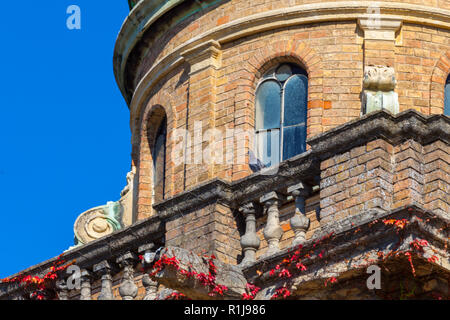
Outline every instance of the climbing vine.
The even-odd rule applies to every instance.
[[[324,259],[325,263],[328,263],[331,240],[336,237],[333,232],[317,240],[313,244],[307,251],[302,245],[290,250],[285,258],[268,272],[269,278],[279,279],[284,280],[282,285],[275,289],[270,299],[285,299],[292,296],[292,278],[308,269],[306,261],[313,259]],[[174,267],[179,273],[187,278],[195,278],[204,286],[208,288],[210,296],[222,296],[228,289],[227,287],[216,283],[217,268],[214,263],[215,256],[203,256],[204,261],[208,264],[209,274],[199,273],[194,271],[181,268],[180,263],[175,256],[169,258],[165,253],[153,265],[153,270],[149,276],[153,276],[168,266]],[[368,225],[371,227],[381,222],[385,225],[394,227],[399,236],[399,240],[396,247],[387,252],[379,251],[375,260],[369,258],[365,259],[367,266],[373,262],[381,263],[391,257],[404,255],[408,259],[411,269],[411,273],[415,278],[416,272],[413,262],[413,255],[423,257],[425,253],[424,249],[429,245],[427,241],[422,239],[415,239],[409,243],[409,249],[405,250],[398,250],[403,238],[401,233],[410,222],[406,219],[386,219],[373,221]],[[261,288],[251,283],[247,283],[245,291],[242,295],[241,299],[246,300],[254,300]],[[338,279],[332,276],[324,280],[324,287],[338,283]],[[188,298],[184,294],[176,292],[171,294],[168,298],[175,299],[184,299]],[[439,259],[434,255],[427,259],[429,262],[436,263]],[[263,275],[263,271],[257,270],[256,272],[259,276]],[[358,227],[353,233],[357,233],[362,230]]]
[[[167,254],[163,254],[158,260],[154,262],[153,266],[153,270],[150,274],[150,276],[154,276],[168,266],[175,268],[179,273],[188,279],[193,278],[197,279],[202,285],[209,289],[208,296],[222,296],[228,289],[225,285],[221,285],[216,283],[217,268],[214,263],[214,260],[217,258],[213,255],[209,256],[203,256],[203,258],[206,262],[208,266],[208,274],[204,273],[199,273],[195,271],[191,271],[184,269],[180,267],[180,263],[175,256],[169,258]]]
[[[62,259],[63,253],[53,262],[49,272],[42,277],[29,275],[23,275],[19,274],[18,276],[11,278],[0,279],[0,283],[16,283],[22,286],[24,291],[30,294],[30,298],[34,300],[46,300],[57,299],[58,295],[55,286],[60,274],[65,270],[71,265],[75,263],[75,260],[67,264],[65,264],[66,261]]]

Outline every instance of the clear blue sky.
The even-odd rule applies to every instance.
[[[0,57],[1,65],[0,92],[1,96],[0,137],[0,203],[1,207],[0,248],[0,278],[6,277],[33,265],[58,255],[73,244],[73,223],[80,213],[92,207],[118,200],[120,192],[126,183],[126,174],[130,168],[130,154],[131,150],[128,109],[114,79],[112,61],[115,40],[122,24],[129,11],[126,0],[23,0],[19,1],[2,1],[0,25],[1,43]],[[69,16],[66,12],[68,5],[78,5],[81,10],[81,30],[69,30],[66,26],[66,21]]]

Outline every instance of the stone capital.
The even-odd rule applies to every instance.
[[[276,202],[278,202],[284,200],[284,197],[278,193],[274,191],[272,191],[260,197],[259,201],[266,206],[270,206]]]
[[[155,247],[155,244],[152,242],[139,246],[138,251],[139,254],[144,253],[148,251],[152,251]]]
[[[367,17],[359,18],[357,23],[364,32],[364,36],[365,40],[395,40],[395,34],[400,28],[402,24],[401,20],[389,18],[381,15],[368,15]]]
[[[287,192],[295,197],[299,197],[300,196],[304,197],[308,196],[311,192],[311,187],[307,185],[302,182],[301,182],[289,187],[288,186]]]
[[[250,214],[256,214],[256,208],[254,203],[252,202],[250,202],[245,204],[240,207],[239,208],[239,213],[240,211],[243,215],[248,216]]]
[[[123,267],[126,266],[135,264],[133,263],[138,260],[138,258],[134,253],[130,252],[126,252],[126,253],[120,256],[116,259],[116,263]]]
[[[221,64],[221,59],[222,53],[220,44],[214,40],[210,40],[206,42],[185,51],[180,54],[191,66],[191,74],[200,71],[209,67],[212,67],[216,69],[220,68]]]
[[[93,272],[101,276],[108,274],[109,274],[115,269],[109,262],[105,260],[93,266]]]

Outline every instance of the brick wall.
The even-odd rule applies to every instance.
[[[446,144],[439,140],[424,146],[413,140],[407,140],[394,146],[383,139],[378,139],[364,145],[325,160],[321,163],[320,224],[326,224],[371,209],[376,209],[386,211],[409,205],[418,205],[434,211],[438,210],[443,214],[448,214],[450,201],[449,157],[450,147]]]
[[[201,254],[215,254],[217,258],[226,263],[236,264],[238,257],[241,253],[240,238],[240,233],[237,224],[237,220],[234,218],[233,213],[227,206],[219,203],[215,203],[194,210],[175,217],[166,223],[166,246],[178,246],[195,252]]]
[[[172,138],[174,129],[187,129],[192,138],[200,131],[194,132],[195,121],[202,121],[201,134],[214,127],[225,134],[226,129],[243,130],[254,130],[254,95],[258,81],[266,69],[284,61],[294,62],[305,68],[309,76],[307,133],[309,138],[359,117],[361,113],[361,94],[364,65],[381,62],[394,66],[398,83],[395,91],[399,94],[400,111],[413,108],[425,114],[443,113],[443,89],[446,76],[450,70],[450,30],[404,22],[394,41],[364,40],[364,33],[355,20],[350,20],[280,27],[227,42],[221,48],[221,65],[198,72],[191,72],[189,62],[185,63],[157,81],[157,85],[150,90],[137,124],[139,135],[133,147],[133,162],[138,168],[139,185],[136,217],[141,220],[153,214],[152,183],[152,163],[148,129],[152,127],[155,108],[160,105],[168,116],[165,199],[216,177],[229,181],[234,181],[249,175],[251,171],[246,163],[200,164],[195,163],[175,165],[171,158],[174,145]],[[219,5],[215,8],[198,13],[171,29],[160,26],[146,33],[143,42],[145,46],[134,56],[133,61],[139,61],[132,81],[136,85],[156,62],[189,40],[213,28],[249,15],[317,1],[267,1],[253,2],[232,0]],[[234,139],[230,136],[225,139],[226,146],[231,146],[223,156],[233,154],[235,160],[246,156],[250,143],[248,137]],[[375,196],[371,200],[373,204],[383,197],[384,192],[392,192],[382,184],[382,178],[365,181],[364,189],[373,186]],[[420,4],[441,8],[445,6],[445,1],[421,1]],[[385,179],[394,179],[385,165],[381,164],[373,170],[384,170]],[[357,205],[347,202],[341,205],[349,212],[361,209]],[[236,151],[241,142],[246,146],[244,150]],[[416,185],[414,180],[405,180],[404,184]],[[394,201],[404,196],[405,192],[396,194]],[[358,192],[359,185],[355,185],[351,192]],[[204,142],[193,147],[204,147],[208,144]],[[349,183],[355,182],[349,171]],[[375,164],[357,163],[358,167]],[[345,195],[338,193],[334,202]],[[403,0],[404,3],[420,3]],[[335,179],[344,179],[343,174]],[[174,10],[174,17],[180,12]]]

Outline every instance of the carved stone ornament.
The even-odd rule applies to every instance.
[[[81,214],[77,219],[74,225],[74,230],[76,241],[76,245],[82,245],[110,234],[122,228],[121,222],[120,224],[122,208],[119,202],[108,202],[106,205],[93,208]]]
[[[364,87],[363,98],[363,109],[364,113],[369,113],[373,111],[384,109],[389,111],[394,114],[399,112],[398,94],[394,91],[396,84],[395,72],[392,67],[382,66],[366,66],[364,72],[363,89]]]
[[[126,177],[127,183],[127,184],[121,192],[120,194],[122,198],[123,197],[130,191],[132,187],[132,183],[134,178],[135,173],[133,169],[132,171],[128,172]]]

